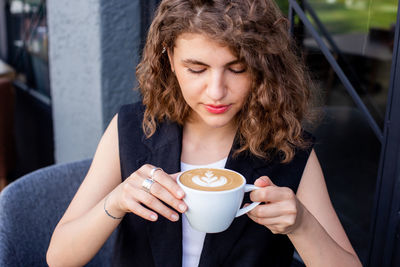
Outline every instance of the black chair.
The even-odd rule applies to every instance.
[[[86,174],[89,168],[91,160],[84,160],[76,162],[55,165],[41,169],[26,175],[18,179],[6,187],[0,194],[0,266],[47,266],[46,259],[46,254],[50,239],[56,225],[61,218]],[[86,266],[111,266],[112,250],[113,243],[116,237],[115,232],[108,240],[97,254]],[[291,267],[304,266],[300,257],[295,252],[293,261]]]
[[[62,216],[86,174],[90,165],[90,159],[76,162],[55,165],[35,171],[20,178],[6,187],[0,194],[0,266],[47,266],[46,259],[46,253],[52,233],[56,225]],[[86,266],[111,266],[112,246],[116,235],[112,235],[95,257]]]

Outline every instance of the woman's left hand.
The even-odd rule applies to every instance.
[[[290,188],[275,186],[267,176],[263,176],[256,180],[255,185],[263,188],[252,191],[249,198],[254,202],[263,202],[247,214],[253,221],[266,227],[274,234],[288,234],[297,229],[301,222],[301,216],[305,208],[297,198],[294,192]]]

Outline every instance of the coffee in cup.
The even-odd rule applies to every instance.
[[[235,172],[225,169],[215,169],[200,168],[187,171],[180,176],[180,182],[184,185],[192,189],[206,191],[221,191],[230,190],[236,188],[240,186],[244,183],[242,176]]]
[[[177,179],[178,185],[182,188],[185,193],[184,201],[188,207],[185,214],[191,226],[196,230],[208,233],[215,233],[224,231],[229,227],[235,217],[241,216],[256,207],[261,202],[254,202],[248,206],[240,209],[245,192],[247,192],[260,188],[253,185],[247,184],[245,178],[239,173],[232,170],[213,168],[199,168],[186,171],[180,174]]]

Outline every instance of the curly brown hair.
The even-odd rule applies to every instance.
[[[230,48],[233,54],[246,63],[252,79],[251,92],[242,109],[237,115],[238,130],[237,135],[240,147],[234,154],[249,151],[258,157],[269,158],[272,153],[279,153],[282,162],[288,162],[293,158],[296,148],[306,148],[309,142],[303,138],[302,120],[306,117],[309,104],[311,81],[300,58],[296,54],[293,42],[288,31],[288,24],[273,0],[163,0],[157,10],[154,19],[150,27],[142,58],[137,68],[136,73],[145,108],[143,129],[147,137],[153,135],[158,123],[167,119],[183,125],[191,112],[182,95],[176,78],[171,69],[167,54],[163,48],[173,51],[175,41],[181,33],[200,33]]]

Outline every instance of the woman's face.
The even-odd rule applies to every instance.
[[[244,62],[240,62],[238,58],[232,54],[229,48],[214,41],[201,34],[183,33],[176,40],[174,49],[168,53],[172,71],[174,71],[178,81],[184,98],[187,104],[191,107],[192,111],[190,115],[191,122],[203,124],[206,126],[214,128],[235,126],[235,116],[242,108],[250,90],[251,82],[250,75]]]

